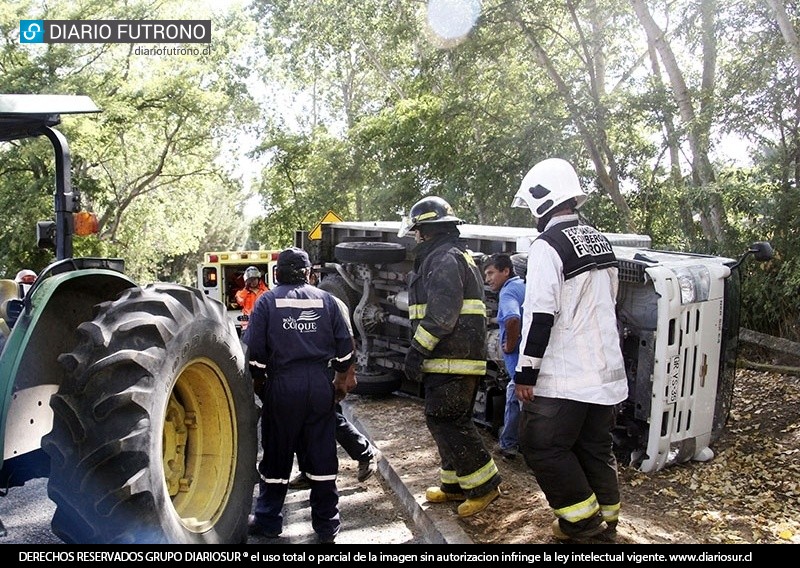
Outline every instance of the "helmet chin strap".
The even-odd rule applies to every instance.
[[[577,213],[575,198],[572,198],[565,202],[556,206],[547,213],[537,220],[537,231],[541,233],[544,231],[547,225],[553,217]]]
[[[539,233],[542,233],[553,216],[553,212],[549,212],[538,219],[536,228]]]

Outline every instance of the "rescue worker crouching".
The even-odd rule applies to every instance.
[[[437,446],[441,462],[439,486],[426,489],[426,500],[430,502],[463,501],[458,508],[458,516],[467,517],[484,510],[500,493],[498,486],[501,480],[496,464],[486,449],[473,421],[473,408],[480,381],[486,372],[486,315],[483,280],[479,269],[470,255],[459,241],[460,234],[457,225],[462,223],[445,200],[433,195],[420,200],[411,208],[409,218],[405,219],[398,234],[401,238],[412,231],[416,232],[414,271],[409,278],[409,315],[412,326],[413,339],[404,362],[405,372],[409,379],[423,382],[426,424]]]

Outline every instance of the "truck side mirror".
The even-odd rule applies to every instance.
[[[49,220],[45,221],[41,221],[37,222],[36,230],[37,244],[40,249],[51,249],[55,250],[56,246],[56,222]]]
[[[760,241],[751,244],[749,248],[730,269],[733,270],[737,268],[744,260],[747,256],[752,254],[756,260],[761,262],[769,260],[773,257],[774,252],[770,242]]]
[[[752,253],[757,261],[765,261],[770,260],[774,256],[774,252],[770,242],[756,242],[752,244],[748,252]]]

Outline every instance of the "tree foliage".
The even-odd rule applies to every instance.
[[[220,160],[225,151],[223,144],[254,111],[243,85],[245,79],[237,54],[248,28],[241,14],[217,20],[211,54],[201,57],[192,53],[160,57],[137,54],[135,44],[19,44],[13,33],[21,20],[33,13],[43,19],[174,19],[198,16],[182,2],[114,2],[70,3],[11,2],[15,19],[4,18],[0,86],[2,92],[88,94],[104,112],[95,117],[65,118],[63,127],[72,143],[73,185],[82,194],[82,207],[98,214],[100,235],[85,241],[75,240],[76,253],[99,252],[125,258],[127,271],[137,280],[188,279],[187,269],[203,244],[230,247],[243,239],[246,229],[241,216],[243,193],[235,171],[228,170]],[[52,217],[52,153],[38,140],[22,142],[4,163],[27,174],[2,176],[3,195],[12,200],[22,186],[37,205],[38,218]],[[30,216],[25,224],[6,220],[0,240],[5,243],[3,264],[8,272],[21,263],[39,269],[48,262],[44,253],[31,254],[31,239],[19,240],[20,227],[30,226]],[[208,243],[208,235],[213,235],[217,243]],[[172,44],[172,48],[197,47]]]
[[[798,2],[691,0],[491,0],[438,1],[252,0],[245,10],[214,16],[213,51],[208,57],[155,58],[136,56],[132,46],[104,44],[19,45],[18,20],[30,17],[53,19],[197,17],[205,9],[179,0],[157,3],[89,0],[80,3],[4,0],[0,18],[0,92],[89,93],[103,109],[101,116],[70,119],[63,126],[72,141],[75,184],[84,194],[84,205],[101,216],[101,235],[80,241],[78,251],[125,256],[136,277],[191,280],[192,266],[204,249],[247,246],[280,247],[290,244],[295,230],[310,230],[329,209],[347,219],[395,219],[423,195],[440,194],[470,223],[531,225],[529,212],[508,207],[526,171],[541,159],[558,155],[574,163],[591,197],[583,213],[603,230],[647,233],[656,247],[739,257],[753,240],[772,240],[777,258],[765,265],[745,264],[745,291],[759,306],[744,305],[745,325],[797,339],[798,299],[797,179],[800,174],[800,59]],[[18,230],[30,220],[50,216],[52,167],[45,143],[37,140],[4,145],[0,191],[4,224],[0,225],[0,268],[47,264],[47,253],[33,250],[31,233]],[[241,155],[250,143],[260,170],[249,190]],[[248,227],[244,214],[249,191],[257,194],[263,211]],[[731,161],[725,153],[732,139],[749,148],[749,161]],[[434,20],[435,6],[455,9],[441,23]]]
[[[254,2],[265,47],[274,64],[264,81],[285,80],[312,102],[298,130],[287,129],[279,139],[289,142],[303,131],[303,155],[291,177],[275,175],[287,162],[275,161],[265,170],[262,196],[271,204],[259,228],[302,229],[328,209],[330,184],[311,185],[318,165],[307,152],[325,154],[337,136],[339,150],[349,158],[320,179],[331,179],[346,170],[348,185],[337,194],[339,211],[358,219],[395,218],[421,196],[434,193],[449,199],[462,217],[476,223],[530,224],[530,216],[507,207],[526,169],[545,157],[560,156],[574,162],[593,196],[584,212],[605,230],[646,232],[657,247],[739,256],[752,240],[776,237],[782,248],[781,229],[794,234],[794,224],[779,225],[769,206],[780,206],[783,217],[796,209],[796,195],[779,188],[794,184],[796,103],[798,70],[792,57],[797,53],[790,34],[780,34],[779,20],[797,29],[797,5],[788,2],[779,19],[768,2],[600,0],[461,2],[462,9],[480,5],[480,17],[464,38],[434,38],[423,2]],[[732,134],[750,140],[763,154],[753,154],[757,167],[726,162],[719,150]],[[775,325],[797,314],[797,303],[789,290],[793,278],[785,278],[784,300],[774,299],[775,312],[744,320],[758,326]],[[788,269],[779,256],[771,265],[753,267],[749,287],[758,287],[760,278]],[[316,211],[290,218],[284,209],[298,213],[297,199]],[[767,113],[757,113],[753,107],[767,102]]]

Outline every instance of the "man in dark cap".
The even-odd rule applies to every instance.
[[[263,385],[258,393],[263,402],[261,418],[263,457],[258,466],[260,476],[259,493],[250,523],[250,534],[276,539],[282,531],[283,509],[295,453],[311,484],[310,501],[313,527],[321,543],[333,543],[340,527],[336,481],[338,466],[336,438],[335,400],[346,394],[346,373],[353,362],[353,342],[347,325],[333,295],[307,283],[311,264],[305,251],[293,247],[280,252],[276,269],[277,286],[261,295],[257,301],[242,340],[248,348],[250,370],[257,385],[262,378]],[[330,367],[336,378],[331,382]]]

